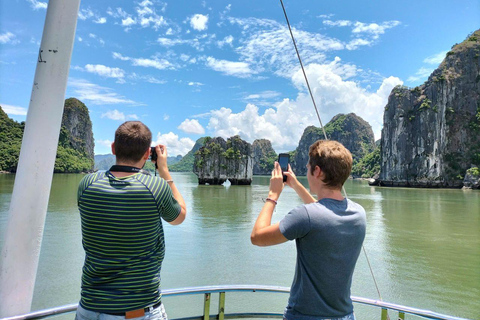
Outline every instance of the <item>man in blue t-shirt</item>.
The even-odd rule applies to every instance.
[[[307,168],[307,178],[311,193],[318,195],[316,200],[297,179],[290,167],[283,173],[277,161],[271,177],[268,198],[255,223],[251,236],[252,244],[260,246],[271,246],[291,240],[296,240],[297,256],[296,268],[288,303],[283,316],[288,320],[315,320],[319,319],[346,320],[354,320],[353,306],[350,294],[353,272],[365,237],[366,227],[366,214],[362,206],[343,197],[341,190],[351,171],[352,165],[352,154],[340,143],[330,140],[319,140],[310,146]],[[283,175],[287,176],[286,184],[295,190],[305,204],[293,209],[278,223],[272,225],[271,220],[273,212],[284,186]]]
[[[116,164],[107,171],[99,171],[85,176],[79,184],[78,193],[78,205],[81,217],[82,241],[85,252],[85,259],[82,275],[81,299],[76,314],[76,320],[113,319],[133,319],[166,320],[167,318],[161,299],[160,282],[160,272],[165,252],[164,234],[162,220],[174,225],[183,223],[186,213],[186,205],[169,172],[167,165],[167,150],[165,145],[157,145],[155,149],[156,159],[152,155],[152,160],[157,166],[159,177],[151,175],[141,169],[151,154],[152,135],[148,127],[138,121],[128,121],[119,126],[115,133],[115,139],[112,145],[112,152],[116,157]]]

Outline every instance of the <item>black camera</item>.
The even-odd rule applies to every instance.
[[[151,156],[150,156],[152,161],[157,161],[157,158],[156,147],[151,147]]]

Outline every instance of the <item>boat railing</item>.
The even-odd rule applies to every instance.
[[[254,318],[283,318],[283,313],[269,312],[254,312],[232,313],[225,313],[226,292],[256,292],[279,293],[289,293],[289,287],[255,285],[223,285],[219,286],[192,287],[162,290],[162,297],[168,297],[188,295],[204,295],[204,310],[202,315],[189,317],[177,318],[174,320],[195,320],[193,319],[205,320],[216,319],[221,320],[225,319]],[[367,298],[352,296],[352,302],[382,309],[379,314],[381,320],[386,320],[389,318],[388,313],[389,310],[398,314],[397,320],[402,320],[406,319],[406,315],[412,315],[427,319],[450,320],[468,320],[468,319],[451,316],[438,313],[432,311],[419,309]],[[25,314],[0,319],[1,320],[18,320],[41,319],[76,311],[78,303],[58,307],[41,310]],[[218,294],[218,312],[212,314],[210,308],[210,303],[212,299],[212,294]]]

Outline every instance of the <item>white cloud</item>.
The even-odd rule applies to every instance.
[[[87,64],[84,69],[88,72],[97,74],[103,77],[112,78],[123,79],[125,75],[125,71],[119,68],[113,68],[102,65],[97,65]]]
[[[204,134],[205,130],[201,124],[195,119],[191,120],[189,119],[185,119],[177,128],[187,133],[200,134]]]
[[[80,9],[78,13],[78,18],[81,20],[86,20],[95,16],[94,12],[89,8],[85,9]]]
[[[198,82],[194,82],[192,81],[187,84],[190,86],[202,86],[205,84]]]
[[[164,114],[163,119],[165,121],[169,120],[170,116],[168,114]]]
[[[104,17],[100,17],[98,18],[92,22],[99,24],[105,24],[107,21],[108,20]]]
[[[42,2],[37,0],[27,0],[31,5],[31,6],[34,10],[43,9],[47,9],[47,4],[46,2]]]
[[[114,59],[119,59],[123,61],[127,61],[131,59],[130,57],[126,57],[119,53],[115,52],[113,52],[113,54],[112,54]]]
[[[337,21],[325,20],[324,19],[323,24],[330,26],[337,26],[341,27],[350,26],[352,25],[352,22],[348,20],[339,20]]]
[[[423,60],[424,63],[432,64],[437,65],[441,63],[444,59],[448,51],[446,50],[447,51],[443,51],[428,57]]]
[[[253,100],[266,99],[270,99],[275,98],[281,95],[279,92],[273,91],[267,91],[269,90],[254,94],[247,95],[249,96],[244,97],[244,100]]]
[[[155,68],[159,70],[171,69],[175,69],[175,66],[167,60],[165,59],[159,59],[155,57],[152,58],[154,59],[144,58],[134,58],[123,56],[122,54],[115,52],[113,52],[113,58],[115,59],[119,59],[123,61],[131,61],[132,65],[134,66],[151,67]]]
[[[155,144],[162,144],[167,146],[167,152],[168,156],[184,155],[190,151],[193,147],[195,143],[192,139],[188,138],[181,138],[177,135],[172,132],[166,134],[162,134],[159,132],[156,139]]]
[[[108,140],[104,140],[96,139],[95,142],[95,146],[101,145],[102,146],[107,147],[111,147],[111,145],[113,141],[106,139]]]
[[[114,18],[125,18],[128,16],[127,12],[122,9],[122,8],[119,7],[114,10],[110,8],[107,9],[107,14],[113,17]]]
[[[380,35],[385,33],[385,30],[392,28],[399,25],[401,21],[392,20],[394,21],[387,21],[380,24],[374,23],[367,24],[367,23],[358,22],[358,21],[354,23],[354,27],[352,31],[354,33],[367,33],[373,35],[373,39],[377,39]]]
[[[104,112],[101,116],[101,118],[107,118],[112,120],[121,121],[123,122],[127,120],[137,120],[139,119],[137,115],[134,114],[126,115],[122,112],[119,111],[115,109],[116,110],[110,110],[105,113]]]
[[[81,79],[69,78],[67,89],[72,91],[71,96],[74,96],[85,103],[87,100],[89,104],[97,105],[114,104],[124,104],[137,106],[144,105],[144,104],[131,100],[117,93],[111,88],[103,87],[93,83],[88,82],[87,80]]]
[[[415,73],[415,75],[410,76],[407,80],[407,82],[416,82],[421,80],[425,80],[434,70],[434,68],[430,68],[422,67]]]
[[[27,115],[27,109],[23,107],[9,105],[0,103],[0,107],[4,110],[3,111],[9,115],[19,115],[23,116]]]
[[[358,47],[363,46],[369,46],[373,44],[373,42],[369,40],[365,39],[357,38],[350,41],[346,44],[346,49],[351,50],[356,50]]]
[[[131,17],[126,17],[128,18],[122,19],[122,26],[126,26],[126,27],[136,24],[136,19],[132,19]]]
[[[247,78],[251,76],[257,72],[251,70],[248,63],[244,62],[236,62],[224,60],[218,60],[212,57],[207,57],[206,61],[206,65],[212,69],[223,73],[227,75],[234,76],[241,78]]]
[[[251,18],[245,19],[229,18],[230,23],[238,25],[243,29],[242,33],[243,37],[239,39],[240,46],[235,49],[237,53],[241,56],[240,60],[249,64],[252,69],[261,72],[266,69],[273,71],[276,75],[289,78],[299,67],[298,60],[289,33],[288,29],[285,25],[272,20]],[[345,49],[345,45],[339,40],[327,37],[319,33],[312,33],[293,28],[293,32],[303,60],[304,64],[314,63],[321,63],[326,59],[325,52]]]
[[[155,68],[159,70],[169,69],[173,67],[170,62],[164,59],[153,59],[141,58],[139,59],[133,59],[132,61],[132,65],[134,66],[151,67]]]
[[[143,81],[154,84],[163,84],[167,83],[167,81],[158,79],[156,77],[149,75],[140,75],[135,73],[131,73],[133,74],[128,75],[128,79],[136,81],[141,80],[139,81]]]
[[[20,42],[16,39],[16,37],[13,33],[9,32],[4,32],[6,33],[0,34],[0,44],[5,44],[9,43],[16,44]]]
[[[207,16],[209,15],[195,14],[190,19],[190,24],[192,28],[198,31],[202,31],[207,29],[207,25],[209,17]]]
[[[228,36],[227,36],[221,41],[217,41],[217,45],[221,48],[225,45],[229,45],[231,48],[233,45],[233,43],[234,37],[230,35]]]
[[[306,89],[302,71],[298,71],[291,78],[292,82],[300,91],[295,100],[285,99],[262,113],[256,105],[248,103],[243,111],[236,113],[227,108],[212,110],[209,114],[210,118],[207,128],[212,131],[214,136],[228,137],[238,134],[244,139],[250,142],[259,138],[269,139],[276,150],[285,151],[291,151],[297,146],[304,129],[310,125],[320,126],[311,99]],[[370,123],[377,139],[379,138],[383,122],[383,111],[388,99],[389,94],[395,86],[403,83],[398,78],[392,77],[385,78],[377,90],[373,92],[368,91],[355,82],[346,80],[348,76],[355,72],[353,65],[342,65],[339,58],[330,63],[324,64],[311,64],[305,67],[313,93],[324,125],[336,114],[353,112]]]

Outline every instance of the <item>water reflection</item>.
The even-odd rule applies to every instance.
[[[349,198],[362,204],[367,212],[367,231],[365,246],[375,277],[384,300],[462,317],[476,319],[480,318],[480,215],[480,191],[409,189],[398,189],[371,187],[364,181],[349,181],[345,187]],[[259,284],[289,286],[293,277],[295,260],[295,242],[266,248],[251,246],[249,235],[268,191],[269,176],[255,176],[251,186],[199,186],[195,174],[174,173],[173,177],[187,204],[188,215],[186,221],[180,226],[165,225],[167,248],[162,274],[162,288],[174,288],[222,284]],[[81,270],[84,257],[81,241],[79,216],[76,204],[76,189],[82,175],[54,175],[34,296],[33,308],[38,309],[76,302],[79,298]],[[376,299],[378,297],[365,255],[361,253],[355,273],[352,294]],[[0,175],[0,242],[3,240],[14,175]],[[292,189],[286,188],[283,192],[273,217],[274,223],[302,202]],[[257,306],[269,302],[279,311],[286,305],[286,296],[274,298],[255,296],[254,301],[241,298],[228,308],[235,309],[243,304]],[[167,311],[173,316],[187,314],[195,306],[201,307],[201,302],[167,302]],[[356,305],[358,319],[379,318],[379,313]],[[305,177],[298,177],[303,184],[307,184]]]
[[[221,233],[230,229],[242,228],[246,222],[250,223],[250,217],[252,210],[252,186],[211,186],[200,185],[192,189],[193,210],[191,214],[192,218],[196,220],[200,228],[214,228]]]

